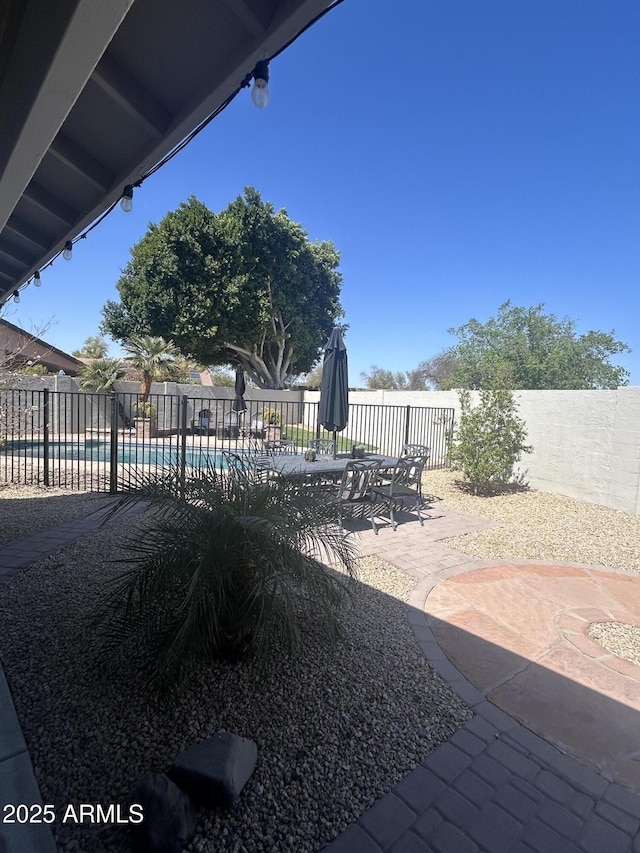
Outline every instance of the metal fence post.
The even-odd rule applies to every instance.
[[[111,404],[110,441],[109,487],[110,494],[116,494],[118,490],[117,477],[117,453],[118,447],[117,436],[118,413],[117,398],[116,392],[111,392],[110,398]]]
[[[49,464],[49,426],[50,406],[49,389],[44,389],[43,408],[43,438],[44,444],[43,453],[44,475],[44,485],[48,487],[50,485]]]
[[[410,427],[410,420],[411,406],[406,404],[405,416],[404,439],[404,444],[409,443]]]
[[[184,394],[181,399],[180,418],[180,484],[181,494],[184,497],[186,477],[186,447],[187,431],[188,409],[188,397]]]

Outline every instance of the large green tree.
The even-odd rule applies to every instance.
[[[249,188],[217,216],[193,196],[163,218],[159,225],[151,225],[146,235],[131,250],[131,259],[117,284],[121,302],[108,302],[103,309],[103,330],[119,341],[135,335],[159,335],[174,341],[180,351],[203,364],[241,364],[259,388],[283,388],[288,375],[306,372],[314,365],[336,319],[344,315],[339,299],[342,278],[338,270],[339,254],[331,242],[310,242],[305,231],[282,210],[276,212],[270,202],[263,202],[255,189]]]
[[[446,389],[458,388],[477,389],[494,388],[500,382],[517,389],[612,389],[628,383],[628,371],[609,362],[612,356],[629,350],[628,345],[615,339],[614,332],[589,331],[577,336],[574,320],[543,313],[544,304],[528,308],[512,306],[509,300],[500,306],[498,315],[481,324],[476,318],[448,331],[459,338],[459,343],[447,351],[451,372],[443,378],[440,387]]]

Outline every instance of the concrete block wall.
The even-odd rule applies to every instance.
[[[516,391],[519,411],[527,426],[528,443],[534,446],[532,453],[524,455],[518,469],[532,488],[563,495],[640,515],[640,387],[623,387],[612,391]],[[458,420],[460,412],[458,392],[414,392],[388,391],[366,392],[350,392],[350,401],[402,405],[454,407]],[[472,399],[477,400],[478,394],[473,392]]]

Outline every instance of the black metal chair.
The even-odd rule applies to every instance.
[[[281,475],[270,467],[271,456],[265,455],[243,455],[222,449],[221,454],[229,475],[241,486],[254,485],[280,479]]]
[[[375,512],[376,506],[388,511],[393,530],[397,530],[397,522],[395,518],[394,511],[398,509],[415,513],[422,527],[424,523],[422,511],[426,506],[422,494],[422,475],[428,456],[407,456],[399,457],[388,481],[374,486],[373,490],[375,514],[379,516],[380,512]]]
[[[265,452],[274,455],[291,454],[295,454],[296,450],[294,442],[289,439],[277,439],[275,440],[268,440],[264,441],[264,448]]]
[[[369,507],[369,514],[374,532],[377,533],[373,512],[374,488],[378,480],[378,476],[381,460],[349,461],[348,462],[336,492],[333,497],[336,504],[339,525],[343,526],[343,513],[346,507],[353,509],[357,506]]]
[[[427,460],[430,458],[431,448],[425,445],[410,443],[404,443],[401,456],[426,456]]]
[[[335,456],[336,452],[336,442],[332,439],[313,439],[308,441],[308,449],[315,450],[318,455],[328,455]]]

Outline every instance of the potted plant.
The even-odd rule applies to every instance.
[[[136,412],[136,417],[134,417],[134,427],[136,431],[136,436],[141,437],[143,441],[156,436],[157,434],[157,407],[148,401],[138,401],[133,404],[133,408]]]
[[[263,420],[265,428],[265,438],[268,442],[282,439],[282,415],[281,410],[269,408],[263,408]]]

